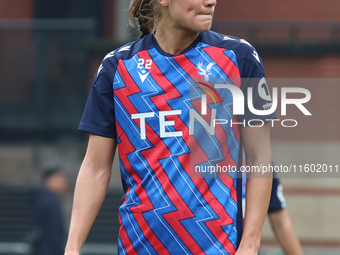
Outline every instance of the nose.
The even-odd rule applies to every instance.
[[[205,4],[206,7],[213,7],[217,4],[217,0],[205,0],[204,4]]]

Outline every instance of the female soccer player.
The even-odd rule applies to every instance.
[[[65,255],[78,255],[103,201],[109,183],[113,158],[118,144],[120,167],[125,193],[119,211],[120,224],[118,246],[120,254],[221,254],[254,255],[258,253],[263,223],[268,207],[272,178],[252,178],[254,174],[249,174],[247,193],[247,216],[243,227],[242,220],[242,181],[235,172],[242,165],[242,145],[247,155],[247,167],[271,164],[271,151],[268,119],[275,118],[275,113],[261,116],[252,113],[247,106],[247,88],[253,88],[252,105],[258,110],[264,110],[271,102],[266,85],[261,60],[255,50],[247,41],[210,31],[216,0],[132,0],[130,7],[131,18],[137,18],[143,38],[110,52],[104,59],[95,77],[79,129],[90,134],[87,151],[77,179],[70,229]],[[257,78],[241,82],[241,78]],[[232,113],[237,110],[239,115]]]

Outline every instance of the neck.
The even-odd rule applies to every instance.
[[[198,36],[199,32],[192,31],[180,28],[174,24],[166,24],[165,19],[163,19],[163,23],[161,19],[158,25],[157,30],[155,36],[157,42],[163,51],[173,55],[177,55],[184,51]]]

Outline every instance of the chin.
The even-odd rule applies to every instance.
[[[211,29],[211,23],[210,25],[204,26],[200,28],[198,32],[205,32]]]
[[[202,32],[206,32],[210,30],[208,29],[201,29],[197,31],[195,31],[201,33]]]
[[[202,31],[203,32],[210,30],[212,26],[212,21],[210,20],[205,22],[201,25]]]

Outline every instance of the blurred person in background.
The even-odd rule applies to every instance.
[[[290,217],[286,208],[286,204],[282,186],[280,182],[279,176],[274,172],[273,184],[270,202],[268,210],[268,215],[270,222],[272,228],[275,235],[276,239],[285,253],[287,255],[304,255],[302,248],[298,239],[294,231],[292,223]]]
[[[69,186],[68,178],[64,170],[59,167],[44,170],[42,177],[43,179],[43,188],[33,192],[33,211],[34,231],[32,243],[32,255],[63,255],[66,239],[66,233],[64,227],[63,215],[59,196],[66,192]]]
[[[286,255],[305,255],[299,241],[294,231],[291,219],[286,208],[286,203],[285,198],[283,192],[283,188],[280,182],[279,174],[273,171],[273,178],[271,196],[268,211],[268,215],[271,227],[274,233],[276,239],[282,249]],[[245,199],[246,182],[246,178],[243,178],[243,183],[244,187],[243,192],[243,208],[245,213],[246,200]],[[275,163],[273,161],[272,165],[275,167]]]

